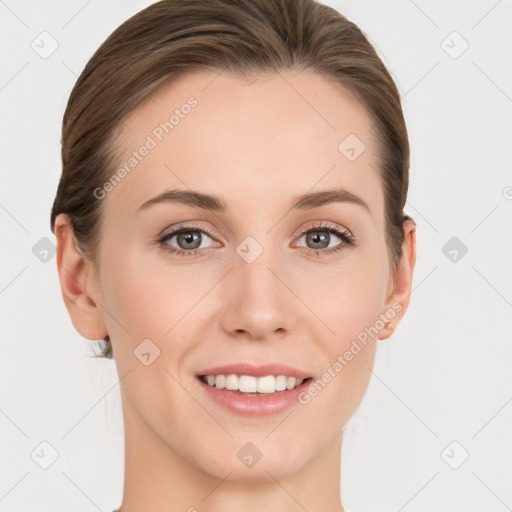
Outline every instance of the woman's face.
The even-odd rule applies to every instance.
[[[377,171],[377,157],[371,122],[363,107],[317,74],[290,72],[246,80],[201,71],[161,88],[123,123],[124,152],[117,165],[126,170],[97,194],[104,210],[97,280],[100,315],[111,341],[121,382],[127,437],[140,440],[157,439],[161,449],[151,456],[172,455],[215,477],[250,481],[292,475],[324,453],[339,439],[340,430],[358,407],[370,379],[378,335],[385,333],[381,320],[397,323],[406,306],[390,299],[393,283],[386,246],[383,190]],[[209,388],[197,376],[222,365],[286,365],[295,370],[263,369],[262,374],[310,376],[298,392],[280,391],[262,397]],[[177,194],[161,201],[147,202],[171,190],[189,194],[183,202]],[[251,367],[223,370],[223,374],[252,375]],[[191,196],[196,193],[216,197],[218,201]],[[184,227],[187,232],[173,235],[171,231]],[[310,389],[317,380],[322,383],[315,392]],[[328,196],[317,195],[325,191],[339,191]]]

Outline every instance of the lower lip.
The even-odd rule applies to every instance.
[[[306,380],[299,386],[290,390],[280,391],[275,393],[258,396],[254,396],[242,394],[224,389],[215,388],[205,383],[199,378],[196,378],[209,397],[230,411],[243,416],[254,417],[263,417],[275,415],[289,408],[298,402],[298,396],[308,388],[312,381],[312,378]]]

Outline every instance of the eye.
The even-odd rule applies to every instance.
[[[203,244],[204,235],[209,238],[211,237],[207,229],[198,226],[188,225],[181,225],[171,231],[164,233],[158,240],[159,244],[170,253],[176,254],[180,256],[193,256],[203,252],[202,249],[206,248]],[[175,237],[178,248],[170,244],[170,243]]]
[[[174,254],[178,256],[198,256],[204,253],[204,250],[212,246],[204,246],[205,236],[214,240],[214,235],[207,229],[203,227],[192,225],[181,225],[173,229],[164,233],[158,240],[159,245],[170,254]],[[305,237],[306,243],[313,246],[305,249],[312,252],[318,257],[321,255],[329,255],[345,248],[351,247],[356,245],[354,237],[347,231],[335,225],[320,222],[301,232],[298,240]],[[342,241],[334,246],[330,246],[332,239],[331,234]],[[173,239],[177,247],[172,243]]]
[[[303,231],[299,239],[305,237],[307,244],[311,244],[314,247],[307,247],[310,251],[314,251],[318,257],[320,252],[326,254],[332,254],[345,248],[355,246],[355,239],[348,231],[338,227],[338,226],[325,223],[319,223]],[[334,246],[329,246],[332,240],[332,233],[337,238],[341,239],[342,242]]]

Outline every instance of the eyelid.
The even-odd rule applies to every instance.
[[[325,229],[339,238],[341,243],[331,248],[316,249],[300,246],[307,251],[312,251],[317,253],[317,257],[322,252],[326,257],[333,253],[351,247],[355,247],[357,244],[356,239],[348,229],[337,224],[326,221],[314,221],[300,229],[298,233],[293,237],[296,241],[306,234],[313,231]],[[177,225],[166,228],[158,237],[158,244],[163,247],[165,245],[169,246],[173,249],[166,248],[169,253],[175,253],[180,256],[189,256],[202,255],[207,248],[200,248],[189,250],[180,249],[166,243],[168,239],[172,239],[181,232],[196,231],[204,233],[214,240],[218,242],[217,237],[210,228],[190,222],[184,222]]]
[[[313,221],[313,223],[306,225],[306,227],[300,229],[298,233],[299,236],[305,233],[315,229],[330,228],[341,232],[353,238],[352,233],[348,229],[337,224],[326,221]]]
[[[172,233],[174,235],[178,234],[180,231],[184,231],[196,229],[207,233],[211,238],[216,239],[217,237],[211,228],[196,224],[184,222],[167,228],[158,235],[158,239],[164,238]],[[314,222],[305,226],[307,227],[300,228],[294,237],[301,236],[312,229],[331,228],[338,230],[352,237],[353,237],[352,233],[348,229],[329,222],[330,221],[312,221]]]
[[[184,222],[177,225],[173,226],[167,228],[158,235],[158,239],[162,239],[171,234],[176,235],[181,231],[196,230],[205,232],[211,237],[215,239],[217,237],[210,228],[203,226],[198,225],[191,223]]]

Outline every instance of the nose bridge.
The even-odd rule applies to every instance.
[[[294,319],[292,312],[293,308],[293,296],[283,282],[283,277],[279,276],[283,267],[279,252],[270,247],[270,237],[266,237],[265,248],[252,237],[247,237],[237,248],[230,280],[229,299],[225,302],[226,310],[224,314],[224,327],[227,331],[236,332],[245,331],[255,338],[260,339],[267,338],[275,332],[290,329]]]
[[[278,253],[269,247],[269,243],[265,244],[265,248],[259,251],[250,242],[246,242],[237,248],[238,260],[235,265],[235,270],[236,274],[247,294],[259,296],[262,292],[269,301],[280,293],[280,285],[275,275],[275,269],[281,266],[277,261]]]

